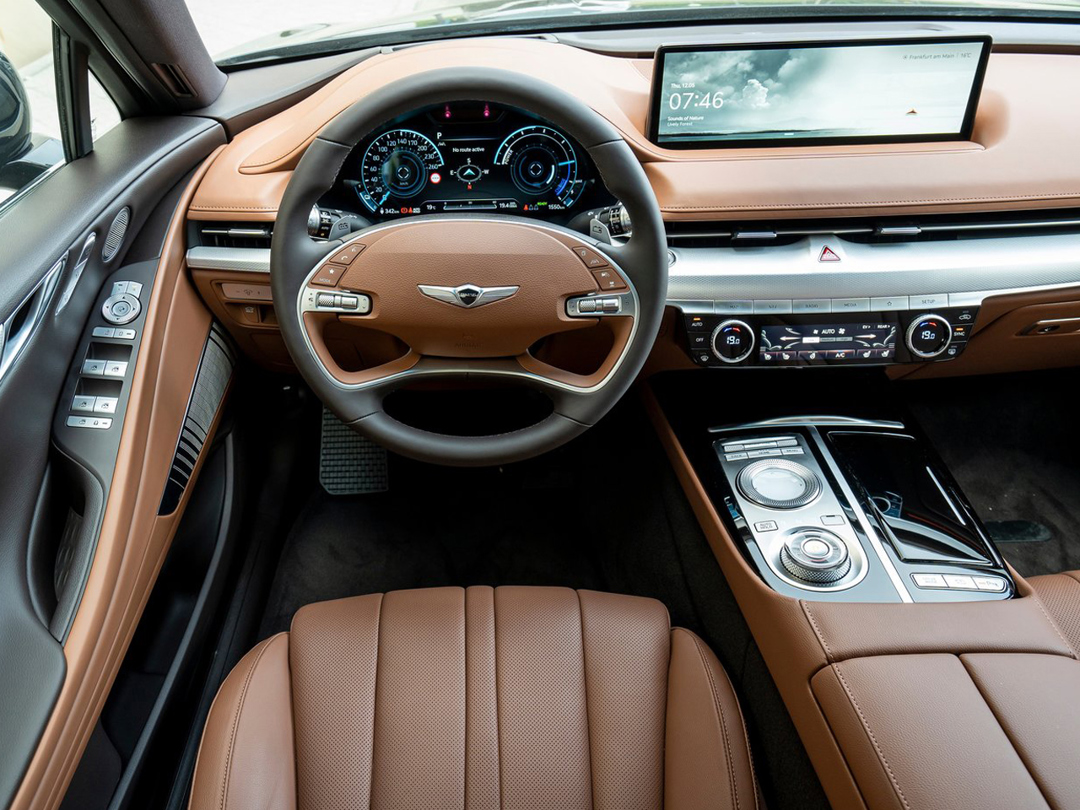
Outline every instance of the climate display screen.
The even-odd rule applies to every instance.
[[[831,364],[869,362],[889,362],[895,359],[897,332],[897,324],[855,323],[837,324],[810,324],[765,326],[761,328],[759,356],[762,363],[777,364]]]
[[[650,126],[650,138],[660,145],[678,148],[702,148],[718,146],[897,141],[968,140],[991,42],[987,37],[845,41],[819,43],[660,48],[656,58]]]

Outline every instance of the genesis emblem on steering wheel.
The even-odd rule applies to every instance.
[[[472,308],[481,306],[511,297],[520,289],[518,285],[490,287],[482,287],[472,284],[466,284],[456,287],[419,284],[418,288],[423,295],[441,301],[464,308]]]

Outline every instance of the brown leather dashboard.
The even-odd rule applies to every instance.
[[[273,221],[288,179],[308,143],[323,126],[350,105],[399,78],[430,70],[479,66],[522,72],[543,64],[543,79],[579,96],[618,128],[643,162],[666,219],[772,218],[1065,207],[1080,205],[1080,164],[1073,158],[1080,108],[1059,103],[1062,89],[1080,86],[1080,58],[1064,54],[996,53],[991,55],[971,142],[954,143],[799,147],[680,151],[662,149],[645,138],[652,60],[608,56],[544,40],[502,38],[485,40],[453,41],[383,52],[359,63],[295,106],[241,133],[213,164],[194,196],[191,219]]]

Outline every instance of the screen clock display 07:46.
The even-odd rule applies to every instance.
[[[347,162],[342,177],[345,194],[362,203],[361,213],[376,219],[456,212],[485,212],[545,216],[553,218],[569,217],[584,198],[592,196],[595,172],[583,149],[563,132],[523,112],[492,103],[474,102],[438,105],[405,116],[360,142]]]

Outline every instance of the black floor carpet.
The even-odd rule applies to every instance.
[[[1080,428],[1075,415],[1074,392],[1080,384],[1080,371],[1071,370],[905,384],[906,396],[913,411],[983,521],[998,535],[1001,554],[1025,577],[1080,568]]]
[[[296,609],[310,602],[395,589],[449,585],[558,585],[656,597],[667,605],[674,624],[691,628],[713,647],[741,694],[764,790],[773,807],[825,808],[825,798],[753,639],[640,405],[630,397],[596,428],[568,446],[536,460],[498,470],[458,470],[421,465],[391,456],[389,493],[333,498],[319,490],[311,495],[286,541],[259,632],[262,637],[287,628]]]

